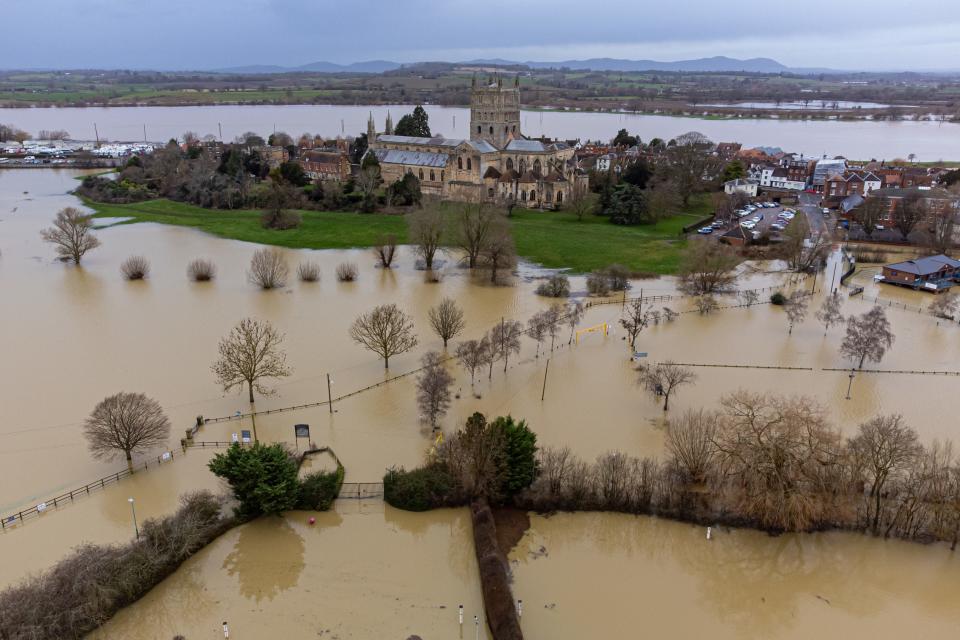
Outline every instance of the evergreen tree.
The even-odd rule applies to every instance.
[[[431,133],[428,121],[429,119],[428,115],[422,106],[418,105],[411,114],[404,115],[396,125],[394,133],[397,135],[423,137],[431,137]]]

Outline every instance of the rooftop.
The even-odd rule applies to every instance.
[[[442,168],[446,167],[449,158],[448,154],[440,153],[384,149],[377,149],[373,151],[378,162],[390,164],[400,164],[430,167]]]
[[[960,268],[960,261],[951,258],[945,255],[940,254],[887,265],[887,268],[917,275],[922,276],[934,274],[942,270],[944,267],[952,269]]]

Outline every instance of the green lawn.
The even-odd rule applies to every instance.
[[[617,262],[637,271],[667,274],[676,271],[680,252],[686,243],[680,234],[681,228],[709,214],[710,204],[706,197],[694,199],[686,212],[647,226],[624,227],[611,224],[606,218],[590,216],[579,222],[570,212],[551,212],[514,209],[512,222],[518,253],[524,258],[551,268],[565,267],[583,273]],[[152,222],[193,227],[221,237],[294,248],[338,249],[372,246],[381,234],[395,234],[401,243],[407,238],[404,216],[345,212],[303,211],[303,224],[296,230],[277,231],[262,229],[258,212],[249,210],[231,211],[211,210],[168,200],[155,200],[136,204],[115,205],[86,202],[97,211],[96,217],[130,217],[130,222]],[[453,215],[457,205],[443,204],[443,209]]]

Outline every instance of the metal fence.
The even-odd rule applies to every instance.
[[[361,499],[382,498],[384,493],[383,482],[373,483],[346,483],[345,481],[342,485],[337,499]]]
[[[0,529],[4,529],[21,524],[32,518],[38,517],[48,511],[73,502],[77,499],[90,495],[94,491],[104,489],[108,485],[117,483],[121,480],[130,476],[138,469],[146,470],[151,466],[157,466],[168,463],[176,457],[181,457],[186,454],[168,451],[158,455],[156,459],[150,458],[139,461],[133,466],[101,478],[80,487],[73,489],[39,502],[35,506],[4,516],[0,519]]]

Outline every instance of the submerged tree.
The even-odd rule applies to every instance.
[[[865,361],[869,360],[879,363],[885,354],[886,350],[892,346],[895,337],[891,330],[889,322],[883,309],[876,305],[871,310],[860,316],[850,316],[847,322],[847,331],[840,348],[841,354],[858,362],[858,368],[862,368]]]
[[[649,311],[644,311],[641,297],[631,301],[625,308],[620,323],[627,333],[628,341],[630,348],[634,350],[636,339],[641,331],[649,325],[651,316]]]
[[[471,386],[473,386],[475,379],[475,374],[478,369],[486,364],[486,354],[488,350],[488,344],[485,338],[478,340],[467,340],[457,345],[456,356],[462,367],[471,375]]]
[[[444,368],[441,355],[436,352],[429,352],[422,358],[423,370],[417,379],[417,400],[421,421],[434,429],[438,428],[438,422],[447,413],[451,400],[450,386],[453,382],[453,378],[448,371]]]
[[[254,403],[254,390],[266,396],[274,392],[264,386],[263,381],[268,378],[281,378],[291,376],[292,370],[286,363],[286,355],[280,348],[284,336],[268,322],[246,318],[236,325],[227,336],[219,342],[219,358],[211,368],[226,393],[236,387],[242,388],[246,384],[249,402]]]
[[[122,452],[129,463],[132,459],[132,454],[143,452],[166,443],[170,432],[170,423],[159,404],[154,400],[141,393],[122,392],[106,398],[98,403],[84,424],[84,431],[90,449],[95,457],[109,460]]]
[[[100,242],[92,233],[92,216],[72,207],[67,207],[58,212],[52,227],[42,230],[41,235],[43,240],[55,245],[58,255],[64,259],[71,259],[75,264],[79,265],[82,258],[88,251],[100,246]]]
[[[453,234],[456,246],[463,252],[463,258],[471,270],[477,267],[482,253],[491,234],[491,230],[501,223],[502,214],[494,208],[488,205],[476,204],[465,204],[456,219]]]
[[[490,332],[490,341],[498,358],[504,360],[504,371],[507,370],[509,358],[511,354],[519,354],[521,346],[520,338],[523,333],[523,325],[518,321],[502,321],[494,326]]]
[[[641,384],[649,391],[657,396],[662,396],[664,400],[663,410],[667,411],[669,407],[669,400],[671,396],[680,386],[694,382],[697,378],[692,369],[670,361],[667,361],[653,365],[641,365],[638,369]]]
[[[789,325],[788,334],[792,334],[792,330],[797,323],[801,323],[805,320],[808,310],[809,299],[805,292],[798,291],[794,291],[787,299],[784,306]]]
[[[957,294],[948,292],[948,293],[939,294],[927,308],[929,313],[937,317],[952,320],[955,313],[960,305],[960,298]]]
[[[412,349],[418,342],[413,330],[413,323],[411,318],[394,304],[389,304],[376,307],[371,311],[362,315],[356,319],[351,327],[350,332],[352,339],[380,356],[384,361],[384,369],[389,368],[389,358]]]
[[[444,233],[444,219],[442,213],[437,209],[427,208],[408,215],[408,233],[411,240],[416,246],[416,252],[423,259],[425,268],[429,270],[433,269],[434,258],[441,245]]]
[[[842,299],[839,293],[835,291],[825,298],[820,308],[815,314],[818,321],[824,326],[825,330],[824,335],[826,335],[831,326],[838,325],[844,321],[844,317],[841,311]]]
[[[693,296],[708,294],[719,294],[731,291],[736,283],[736,269],[741,261],[729,246],[716,242],[706,241],[695,241],[689,243],[682,256],[679,272],[679,287],[683,293]]]
[[[436,306],[431,308],[428,312],[428,317],[430,324],[434,331],[443,341],[443,346],[446,350],[449,340],[461,333],[465,325],[464,316],[464,312],[456,303],[452,298],[445,298]]]
[[[583,304],[578,301],[572,301],[567,304],[564,312],[564,316],[570,329],[570,334],[568,344],[573,343],[575,329],[581,321],[585,312]]]

